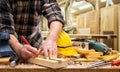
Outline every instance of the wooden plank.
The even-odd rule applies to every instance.
[[[9,59],[10,61],[10,57],[2,57],[4,58],[0,58],[0,64],[9,64],[10,63]]]
[[[32,58],[27,61],[30,63],[31,63],[43,66],[55,69],[65,67],[68,65],[66,60],[62,59],[57,59],[53,60],[41,58]]]
[[[116,5],[112,5],[114,6],[111,6],[104,8],[101,9],[101,21],[100,28],[100,32],[102,35],[104,31],[113,31],[115,35],[116,33],[118,36],[118,8],[117,10],[118,6]],[[117,37],[115,40],[114,38],[114,48],[112,49],[118,50],[118,43],[117,39],[118,41]]]
[[[75,38],[78,39],[76,38],[81,39],[86,39],[99,38],[106,38],[104,39],[116,38],[118,36],[115,34],[110,35],[98,34],[69,34],[71,38]]]
[[[118,49],[120,52],[120,6],[118,4],[118,23],[119,21],[118,26]]]
[[[104,8],[101,9],[101,23],[100,30],[101,28],[100,33],[103,33],[103,31],[114,31],[114,34],[117,34],[117,5],[113,5],[115,6],[111,6]]]
[[[78,17],[77,15],[77,24],[76,29],[77,27],[76,31],[77,29],[77,33],[79,29],[84,28],[90,28],[90,33],[93,34],[99,34],[99,11],[95,10],[89,12],[82,14],[81,13]]]

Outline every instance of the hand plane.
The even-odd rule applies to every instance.
[[[9,62],[10,60],[10,65],[13,66],[14,66],[15,62],[16,62],[20,59],[19,58],[15,52],[13,50],[9,44],[9,41],[10,37],[9,33],[4,32],[0,32],[0,57],[1,59],[6,57],[10,57]],[[17,60],[16,61],[16,59],[17,59]],[[14,61],[14,62],[13,63],[13,61]],[[12,63],[12,64],[11,65],[11,63]]]

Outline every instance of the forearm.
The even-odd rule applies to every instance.
[[[44,56],[47,58],[52,58],[57,57],[57,41],[59,36],[62,29],[62,23],[58,21],[53,21],[52,23],[51,21],[49,33],[44,43],[40,46],[39,50],[39,54],[40,53],[44,52]]]
[[[55,21],[51,22],[49,33],[46,40],[51,40],[57,42],[57,40],[62,29],[62,23],[58,21]]]
[[[20,48],[24,47],[22,46],[24,45],[20,44],[16,37],[14,35],[10,34],[10,38],[9,42],[14,51],[19,55],[20,54],[19,50],[20,52]]]

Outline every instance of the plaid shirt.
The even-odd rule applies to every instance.
[[[35,46],[40,44],[42,40],[41,41],[41,36],[40,31],[38,26],[41,26],[38,24],[42,24],[40,23],[41,21],[41,17],[42,15],[46,17],[48,20],[48,26],[49,26],[51,22],[55,20],[60,21],[63,25],[64,23],[64,22],[63,18],[61,14],[61,11],[56,1],[57,0],[0,0],[0,31],[9,32],[7,33],[18,35],[18,36],[22,35],[27,36],[30,41],[31,45],[32,43],[34,47]]]

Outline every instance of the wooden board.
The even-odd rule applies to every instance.
[[[101,9],[101,24],[100,28],[101,26],[100,30],[101,28],[100,32],[103,33],[103,31],[114,31],[115,34],[117,34],[117,19],[118,21],[117,16],[118,16],[117,11],[117,5],[113,5],[115,6],[111,6],[104,8]]]
[[[118,23],[119,21],[118,26],[118,49],[120,52],[120,5],[118,5]]]
[[[118,5],[114,5],[112,6],[111,6],[104,8],[101,9],[101,21],[100,28],[100,32],[102,35],[104,31],[113,31],[115,35],[116,33],[118,36]],[[112,49],[118,50],[118,43],[117,39],[118,41],[117,37],[115,40],[114,38],[114,48]]]
[[[38,58],[32,58],[27,61],[30,63],[31,63],[43,66],[55,69],[65,67],[67,66],[67,61],[63,59],[49,60],[50,59]]]
[[[95,10],[89,12],[82,14],[81,13],[78,17],[77,15],[77,26],[76,29],[77,27],[77,31],[82,28],[90,28],[90,33],[93,34],[99,34],[99,11]]]
[[[9,63],[10,57],[2,57],[4,58],[0,58],[0,64],[9,64],[10,62]]]

